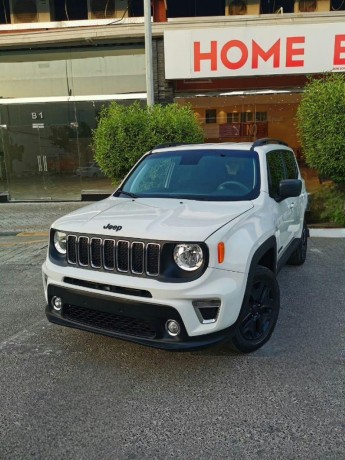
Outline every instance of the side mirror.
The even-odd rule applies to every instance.
[[[296,197],[300,195],[301,194],[302,186],[302,181],[298,179],[288,179],[280,181],[279,186],[279,199],[283,199],[291,197]]]

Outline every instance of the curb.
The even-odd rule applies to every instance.
[[[11,236],[24,237],[48,237],[50,232],[46,231],[28,232],[22,231],[0,231],[0,237],[7,237]]]
[[[309,228],[310,237],[317,237],[338,238],[345,238],[345,228],[335,228],[331,229],[327,228],[317,228],[319,229],[313,228]]]
[[[21,237],[48,237],[49,233],[50,232],[45,231],[29,232],[24,232],[26,231],[18,233],[17,232],[16,236]]]

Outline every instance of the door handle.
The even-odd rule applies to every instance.
[[[41,156],[39,155],[37,155],[38,169],[39,172],[42,172],[42,167]]]
[[[43,156],[44,171],[47,172],[47,164],[46,155]]]

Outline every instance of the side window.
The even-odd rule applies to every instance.
[[[285,161],[285,165],[287,174],[287,179],[298,179],[298,169],[294,154],[292,152],[288,151],[283,151],[283,156]]]
[[[269,183],[269,194],[272,198],[277,199],[278,197],[279,184],[281,180],[285,179],[285,172],[282,154],[280,151],[272,151],[267,154],[268,179]]]

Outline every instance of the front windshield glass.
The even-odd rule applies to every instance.
[[[168,151],[157,153],[152,153],[143,159],[125,182],[122,188],[123,194],[119,189],[117,196],[123,196],[170,198],[216,201],[234,201],[255,199],[258,195],[260,187],[259,163],[257,153],[249,151],[235,151],[215,149],[189,150]]]

